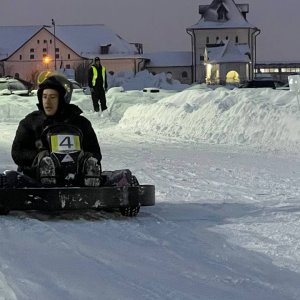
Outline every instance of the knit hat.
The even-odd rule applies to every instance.
[[[99,57],[95,57],[94,61],[96,62],[101,60],[100,59]]]

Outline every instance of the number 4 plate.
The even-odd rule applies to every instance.
[[[65,152],[80,151],[81,149],[80,143],[80,139],[78,135],[52,135],[51,138],[51,151],[54,152]]]

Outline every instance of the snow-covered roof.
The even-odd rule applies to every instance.
[[[234,43],[230,41],[226,41],[224,44],[217,47],[206,47],[206,53],[208,62],[215,63],[239,62],[248,63],[250,62],[250,57],[246,54],[250,52],[250,51],[248,46],[243,44],[239,45],[240,44],[234,44]]]
[[[199,11],[202,16],[200,20],[195,24],[186,29],[188,30],[201,29],[207,29],[230,28],[256,28],[255,26],[249,23],[243,15],[242,11],[246,11],[245,10],[244,6],[239,6],[235,4],[233,0],[214,0],[210,5],[206,5],[200,6]],[[219,15],[218,10],[222,8],[225,12],[223,15],[224,18],[219,19]]]
[[[111,44],[109,51],[110,54],[134,54],[138,52],[135,46],[131,44],[115,33],[105,25],[101,24],[96,24],[92,25],[56,25],[55,32],[56,37],[63,42],[79,55],[85,57],[93,57],[100,54],[100,47]],[[0,26],[0,59],[6,58],[19,48],[41,29],[43,28],[43,24],[38,26]],[[53,26],[49,28],[44,27],[54,35],[54,28]]]
[[[131,44],[127,41],[118,35],[105,25],[103,24],[95,24],[93,25],[56,25],[56,36],[79,54],[79,55],[87,57],[97,54],[99,55],[101,46],[105,46],[111,44],[109,48],[109,54],[134,54],[138,52],[134,45]]]
[[[180,66],[191,66],[192,64],[192,52],[186,51],[168,51],[164,52],[157,52],[144,54],[144,57],[150,60],[149,64],[147,64],[147,67],[159,67]]]
[[[19,48],[25,43],[36,33],[43,27],[41,26],[0,26],[0,59],[2,59],[6,58]]]

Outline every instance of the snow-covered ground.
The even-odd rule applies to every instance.
[[[129,218],[97,212],[67,213],[51,216],[36,212],[15,212],[0,218],[0,299],[11,300],[39,299],[48,300],[115,299],[242,300],[279,300],[300,299],[300,111],[295,94],[291,92],[265,89],[210,89],[203,85],[196,85],[177,93],[170,88],[157,93],[147,93],[137,90],[120,91],[120,88],[111,88],[107,94],[110,117],[103,117],[93,114],[90,97],[76,92],[72,102],[82,108],[85,116],[91,120],[99,138],[103,155],[103,170],[130,168],[141,183],[154,184],[156,188],[156,206],[144,207],[136,218]],[[10,156],[10,148],[19,120],[35,109],[36,97],[1,96],[0,101],[0,169],[15,169]]]

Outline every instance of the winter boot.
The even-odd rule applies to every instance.
[[[84,186],[86,186],[99,187],[101,183],[101,166],[96,158],[92,157],[90,157],[85,161],[84,166]]]
[[[41,184],[47,186],[51,186],[56,185],[57,181],[56,180],[56,173],[55,166],[54,162],[50,156],[45,156],[45,157],[41,159],[39,166],[39,176]]]

